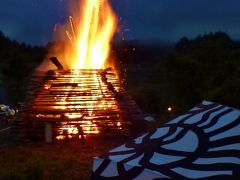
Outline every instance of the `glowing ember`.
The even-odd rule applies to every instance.
[[[109,0],[83,0],[79,2],[79,9],[75,10],[74,15],[69,18],[70,24],[69,31],[65,31],[69,39],[71,44],[65,52],[65,57],[67,58],[68,64],[71,69],[100,69],[105,68],[106,63],[105,62],[108,57],[110,48],[110,42],[116,30],[117,26],[117,19],[108,1]]]

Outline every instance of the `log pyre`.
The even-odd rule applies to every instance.
[[[58,67],[58,70],[49,70],[46,74],[33,77],[32,85],[28,92],[29,98],[20,111],[20,116],[16,128],[20,134],[25,136],[30,139],[44,139],[50,132],[50,138],[57,140],[64,139],[84,138],[88,136],[113,135],[128,136],[137,134],[143,128],[142,113],[132,99],[120,85],[116,76],[111,68],[105,69],[92,69],[70,70],[64,70],[60,63],[55,59],[52,58],[53,63]]]

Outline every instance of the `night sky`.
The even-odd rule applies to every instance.
[[[125,35],[127,39],[156,40],[175,42],[184,36],[191,38],[193,38],[201,34],[205,34],[211,32],[222,31],[226,32],[234,39],[240,39],[240,0],[110,0],[119,17],[123,17],[120,23],[120,27],[125,30]],[[12,39],[15,39],[21,42],[23,41],[35,45],[43,45],[52,40],[54,25],[63,23],[67,20],[68,13],[67,2],[73,0],[1,0],[0,9],[0,30],[4,32],[4,34]]]

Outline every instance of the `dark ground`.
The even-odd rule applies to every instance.
[[[6,140],[6,133],[0,133],[0,179],[35,179],[33,180],[42,179],[90,179],[93,157],[101,155],[108,152],[111,149],[121,144],[122,144],[129,140],[126,138],[105,138],[87,139],[83,142],[84,141],[65,142],[61,142],[50,144],[43,143],[39,142],[31,143],[20,143],[9,145],[1,145],[1,141]]]

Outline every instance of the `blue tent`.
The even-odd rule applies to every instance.
[[[205,101],[192,109],[152,132],[147,133],[129,142],[110,151],[107,155],[99,157],[95,157],[92,170],[93,174],[92,179],[133,179],[137,180],[162,179],[207,179],[212,178],[223,179],[227,178],[234,179],[240,177],[240,110],[212,102]]]

